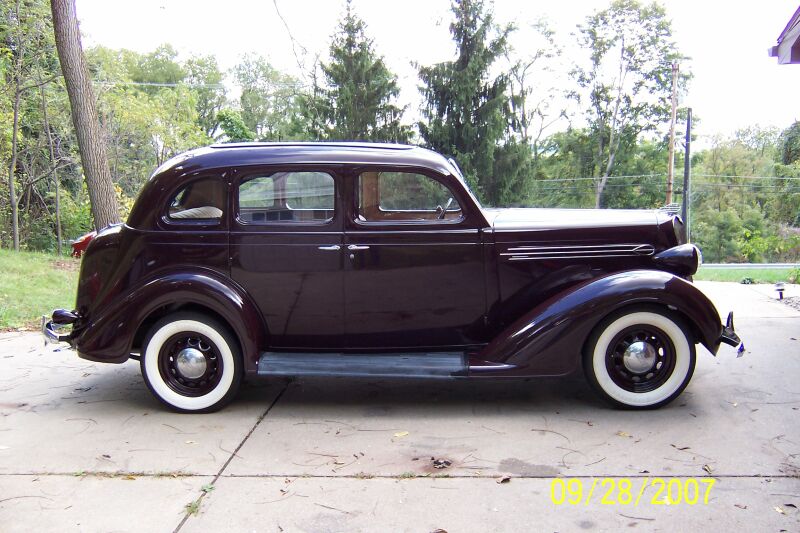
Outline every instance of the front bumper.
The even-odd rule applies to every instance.
[[[735,331],[733,317],[733,312],[731,311],[728,315],[725,326],[723,326],[722,332],[719,341],[721,342],[737,348],[738,356],[741,356],[745,351],[744,345],[740,338]]]
[[[45,345],[52,343],[71,342],[72,338],[72,332],[65,333],[61,333],[60,330],[74,323],[78,318],[78,314],[62,309],[58,309],[54,311],[50,320],[43,315],[41,321],[41,330],[45,341]]]

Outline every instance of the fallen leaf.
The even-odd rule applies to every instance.
[[[208,484],[201,487],[201,491],[205,493],[208,493],[214,490],[215,490],[215,486],[212,484]]]
[[[344,461],[336,460],[334,462],[335,465],[344,465],[345,463]]]
[[[747,509],[747,505],[739,504],[734,504],[735,507],[742,509]]]
[[[616,434],[617,436],[631,438],[631,435],[626,432],[622,431],[618,431]]]
[[[127,480],[136,480],[136,477],[132,475],[127,475],[122,479]]]
[[[712,468],[708,465],[707,464],[702,466],[703,470],[707,472],[708,474],[712,474]]]
[[[791,503],[787,503],[783,505],[786,507],[790,507],[796,509],[797,509],[797,506],[795,504]]]
[[[433,467],[437,469],[442,469],[450,467],[453,463],[449,460],[445,459],[434,459],[433,462]]]
[[[406,431],[402,431],[394,434],[394,437],[398,438],[408,436],[410,432]]]
[[[680,451],[684,451],[690,449],[690,447],[689,446],[685,446],[681,447],[674,445],[676,444],[671,444],[671,446]]]
[[[498,478],[496,481],[496,483],[500,484],[509,483],[511,479],[511,477],[509,476],[505,476]]]
[[[775,511],[781,514],[786,514],[784,510],[780,507],[775,506],[774,509]]]
[[[190,440],[185,441],[186,444],[196,444],[196,441]]]
[[[647,470],[642,470],[638,473],[642,474],[646,474],[651,473]]]

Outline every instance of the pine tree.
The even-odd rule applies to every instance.
[[[508,93],[509,81],[507,74],[491,77],[492,66],[505,52],[509,35],[514,28],[510,25],[498,27],[494,22],[492,13],[481,0],[454,0],[451,7],[455,19],[449,27],[457,48],[457,60],[420,68],[419,75],[423,85],[420,89],[424,99],[423,116],[425,120],[419,123],[420,133],[427,146],[442,153],[455,157],[470,184],[482,199],[492,204],[500,203],[509,198],[509,192],[518,188],[521,167],[517,164],[513,169],[507,164],[509,159],[518,163],[526,158],[517,145],[505,141],[512,118]],[[501,160],[499,167],[495,168],[498,155]]]
[[[330,62],[321,64],[324,79],[322,87],[316,86],[313,94],[305,96],[305,102],[301,102],[301,108],[316,116],[306,117],[320,124],[318,135],[331,140],[359,140],[405,142],[409,136],[409,129],[400,122],[404,109],[399,107],[395,103],[399,90],[396,77],[387,67],[382,58],[376,54],[373,41],[366,36],[366,24],[354,13],[350,0],[348,0],[344,16],[330,46]]]

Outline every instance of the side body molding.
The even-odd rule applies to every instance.
[[[470,375],[503,376],[552,376],[569,374],[578,368],[581,360],[580,345],[585,342],[592,330],[604,317],[618,309],[633,305],[648,305],[666,306],[684,316],[697,342],[702,343],[713,355],[718,351],[722,327],[717,310],[704,294],[690,283],[667,272],[646,270],[634,270],[612,274],[577,285],[539,304],[503,331],[489,344],[471,358]]]
[[[136,331],[153,312],[165,306],[191,304],[206,307],[219,315],[229,324],[240,343],[246,371],[256,371],[259,354],[267,347],[267,330],[258,308],[240,287],[212,271],[198,269],[194,272],[182,272],[163,275],[143,281],[129,292],[103,308],[95,310],[87,328],[80,331],[73,340],[73,344],[82,358],[101,362],[122,363],[128,359]]]

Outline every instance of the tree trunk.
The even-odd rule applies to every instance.
[[[82,48],[74,0],[51,0],[51,7],[56,45],[71,106],[71,113],[77,136],[85,179],[90,199],[95,228],[99,230],[109,225],[120,221],[115,192],[112,181],[103,140],[99,126],[92,87]]]
[[[8,181],[10,206],[11,205],[13,245],[15,251],[19,251],[19,226],[18,203],[15,188],[15,174],[17,163],[17,149],[19,122],[19,111],[21,95],[19,88],[19,79],[17,79],[17,88],[15,91],[15,95],[13,111],[12,139],[11,158]]]
[[[50,162],[53,167],[53,176],[55,188],[55,212],[56,222],[57,244],[57,252],[60,257],[62,254],[62,232],[60,206],[60,184],[56,168],[58,164],[55,157],[52,134],[49,124],[44,86],[40,87],[42,103],[43,119],[48,141],[49,152],[50,156]]]

